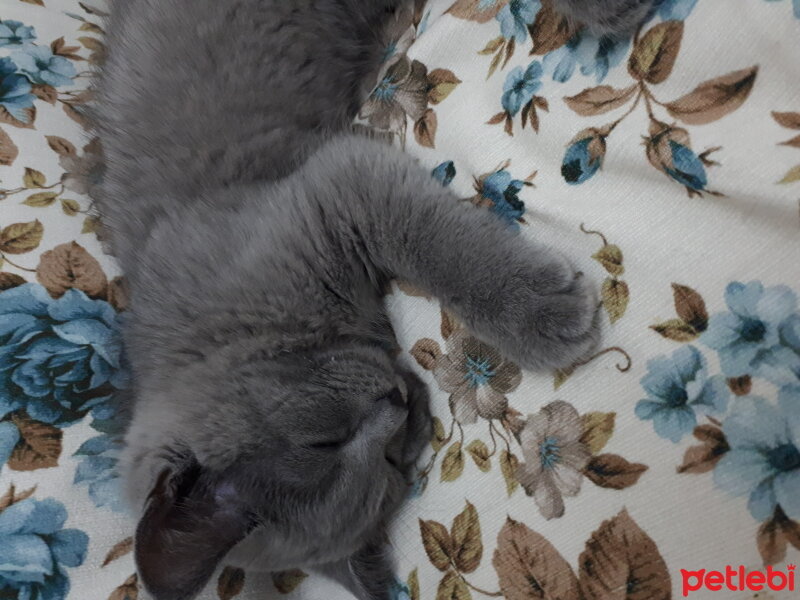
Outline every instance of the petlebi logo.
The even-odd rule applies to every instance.
[[[724,572],[720,571],[701,569],[693,571],[681,568],[682,584],[682,597],[688,597],[690,593],[705,589],[711,591],[752,591],[756,592],[764,590],[781,591],[796,591],[795,574],[796,565],[790,563],[785,570],[775,569],[771,566],[767,566],[765,571],[755,570],[748,571],[744,566],[735,567],[727,565]]]

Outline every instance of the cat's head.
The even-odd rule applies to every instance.
[[[407,415],[405,383],[384,351],[361,345],[305,355],[266,359],[257,352],[238,364],[223,358],[170,374],[150,390],[141,382],[123,464],[130,496],[142,511],[136,534],[135,556],[141,579],[156,600],[190,599],[204,586],[223,557],[230,563],[259,570],[276,570],[316,564],[357,577],[356,566],[369,578],[370,558],[359,568],[353,561],[382,534],[383,524],[400,503],[407,489],[401,462]]]

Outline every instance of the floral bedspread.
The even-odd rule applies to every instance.
[[[567,252],[598,285],[602,300],[604,343],[592,359],[552,374],[527,373],[475,338],[422,292],[400,283],[389,301],[405,356],[432,389],[435,435],[391,538],[398,565],[395,600],[461,600],[503,597],[509,600],[665,600],[672,597],[788,600],[800,549],[800,0],[665,0],[632,40],[595,39],[565,23],[546,0],[434,0],[399,15],[387,38],[386,63],[359,119],[414,155],[445,187],[508,224],[509,234],[542,239]],[[0,16],[0,598],[18,600],[133,600],[141,597],[130,553],[133,524],[119,496],[116,466],[122,425],[110,399],[126,385],[117,332],[126,304],[123,280],[97,238],[97,218],[85,193],[97,148],[84,131],[80,110],[91,69],[103,56],[102,6],[75,0],[1,0]],[[300,571],[260,574],[224,567],[202,598],[348,598],[339,588]],[[758,589],[759,573],[772,574],[773,589]]]

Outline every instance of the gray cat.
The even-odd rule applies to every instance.
[[[134,554],[142,583],[157,600],[184,600],[196,596],[221,561],[266,570],[313,566],[341,582],[363,600],[387,599],[392,568],[384,552],[384,527],[407,491],[406,479],[431,430],[425,385],[396,361],[394,336],[381,299],[391,278],[402,278],[433,293],[477,334],[526,367],[537,369],[567,366],[587,354],[597,340],[595,293],[562,256],[511,234],[492,213],[458,201],[409,158],[392,148],[347,132],[363,96],[363,86],[380,61],[380,27],[395,0],[128,0],[115,4],[107,35],[108,57],[97,86],[96,127],[105,152],[106,172],[95,196],[132,293],[124,336],[134,380],[124,472],[133,505],[140,514]]]

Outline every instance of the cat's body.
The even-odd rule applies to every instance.
[[[133,416],[127,439],[125,474],[135,509],[144,511],[137,530],[136,557],[142,580],[157,600],[192,599],[222,558],[263,570],[315,566],[344,583],[362,599],[385,599],[392,573],[380,550],[384,525],[405,495],[405,476],[427,440],[430,429],[425,386],[396,362],[393,335],[381,299],[390,278],[402,278],[431,292],[481,336],[527,367],[567,366],[590,350],[596,339],[594,293],[562,257],[510,234],[490,212],[459,202],[398,150],[346,133],[366,77],[378,65],[380,27],[393,0],[194,0],[190,3],[132,0],[116,5],[107,38],[109,56],[98,85],[97,127],[108,167],[96,198],[132,293],[124,340],[133,370]]]

